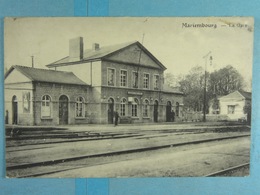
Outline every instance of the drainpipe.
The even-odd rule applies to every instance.
[[[33,106],[32,104],[33,119],[33,125],[36,125],[36,101],[35,97],[36,91],[36,85],[33,81],[32,85],[33,87],[32,93],[32,97],[31,100],[32,98],[32,102]]]
[[[92,87],[92,62],[90,62],[90,84]]]

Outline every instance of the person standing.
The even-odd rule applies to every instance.
[[[9,124],[9,112],[10,111],[6,110],[5,120],[5,124]]]
[[[114,112],[114,126],[117,126],[118,124],[119,114],[117,110]]]

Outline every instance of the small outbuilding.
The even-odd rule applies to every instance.
[[[61,124],[82,123],[85,119],[85,103],[88,99],[88,93],[89,85],[88,85],[77,77],[71,72],[56,71],[15,65],[11,67],[5,75],[5,108],[6,112],[5,121],[8,124],[39,125],[52,125]]]
[[[231,93],[225,96],[220,97],[215,100],[211,100],[212,104],[210,108],[210,114],[215,114],[219,115],[226,116],[227,120],[231,120],[235,121],[240,120],[245,120],[247,119],[247,115],[252,113],[248,113],[251,107],[251,99],[252,94],[250,92],[246,92],[241,90],[237,90],[237,91]],[[218,106],[214,105],[213,107],[213,101]],[[248,110],[247,107],[250,107]]]

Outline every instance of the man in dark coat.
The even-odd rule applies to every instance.
[[[118,124],[119,114],[117,110],[114,112],[114,126],[117,126]]]

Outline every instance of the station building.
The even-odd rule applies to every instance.
[[[5,75],[5,98],[6,124],[44,125],[83,124],[95,123],[100,124],[113,123],[113,113],[117,110],[120,116],[120,123],[140,123],[163,122],[172,121],[172,109],[175,113],[175,121],[180,120],[183,104],[183,92],[164,86],[164,72],[167,68],[141,44],[138,42],[134,42],[104,47],[100,47],[97,43],[92,44],[92,48],[84,51],[83,46],[83,38],[79,37],[69,41],[69,56],[65,57],[46,66],[50,69],[41,69],[16,65],[11,67]]]

